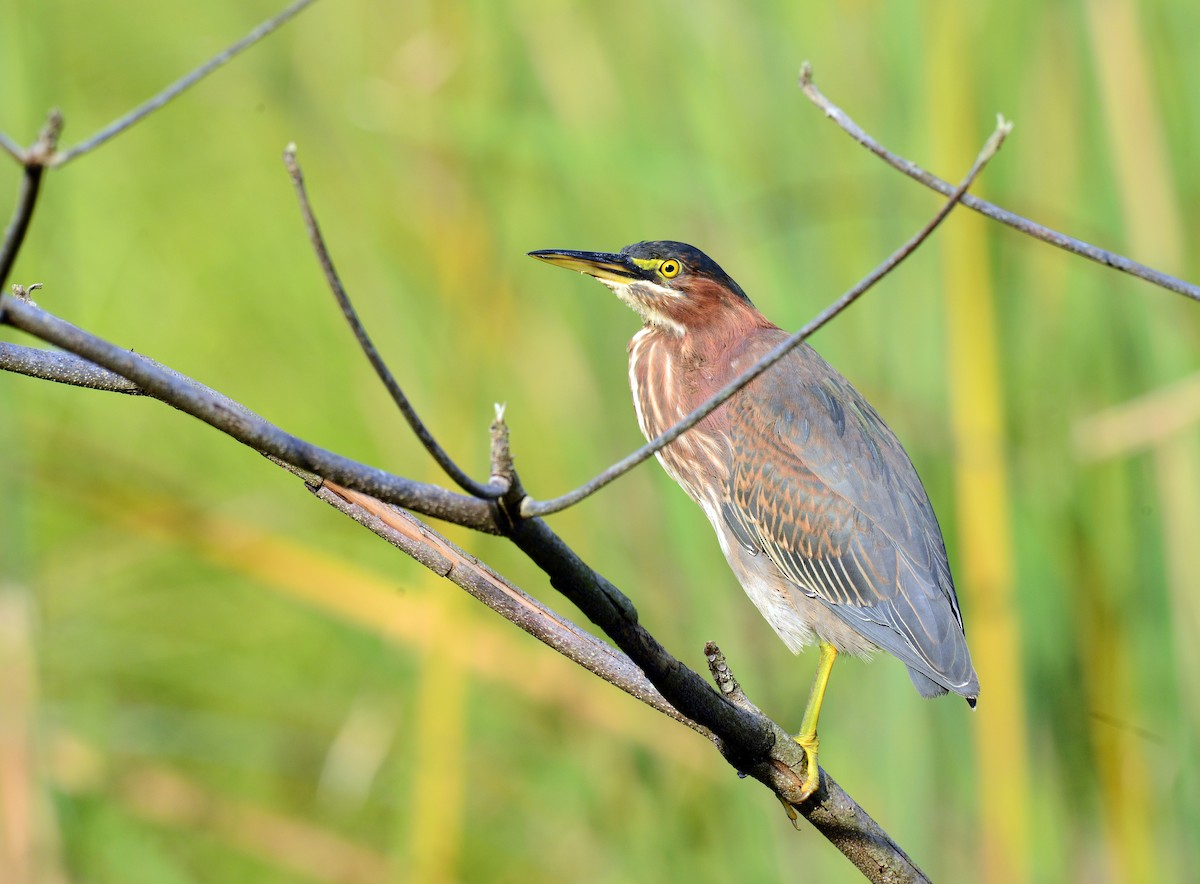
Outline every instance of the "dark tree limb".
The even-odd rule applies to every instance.
[[[1121,255],[1095,246],[1034,222],[987,201],[968,194],[962,200],[963,205],[993,220],[1011,227],[1027,235],[1108,267],[1121,271],[1200,302],[1200,287],[1132,260]],[[802,66],[799,81],[800,89],[830,119],[862,146],[894,168],[929,188],[945,195],[952,193],[954,187],[946,181],[928,172],[913,162],[894,153],[875,140],[841,109],[820,92],[813,82],[811,64],[806,61]]]
[[[81,331],[19,298],[0,297],[0,320],[70,351],[62,354],[0,342],[0,369],[77,386],[153,397],[196,417],[300,474],[317,496],[460,586],[559,651],[649,705],[709,737],[735,768],[765,783],[787,806],[799,799],[804,755],[786,732],[763,715],[743,693],[716,645],[705,648],[718,691],[672,656],[644,628],[630,599],[588,566],[540,519],[527,516],[556,511],[551,505],[526,499],[513,468],[501,419],[494,425],[491,479],[485,486],[459,471],[426,431],[445,469],[470,494],[460,495],[358,463],[293,437],[228,398],[168,368]],[[618,644],[618,652],[521,592],[410,515],[396,510],[393,504],[484,532],[505,534],[549,575],[552,582]],[[27,167],[20,198],[0,253],[6,273],[11,267],[32,217],[42,170],[64,164],[128,129],[313,2],[299,0],[218,56],[75,147],[56,153],[53,144],[39,156],[37,178],[30,180],[27,152],[0,133],[0,147]],[[897,845],[822,770],[819,790],[797,808],[872,881],[927,880]],[[978,167],[958,189],[895,157],[911,168],[901,170],[951,198],[925,232],[867,279],[794,336],[792,347],[837,314],[914,249],[959,199],[1007,224],[1012,214],[964,194]],[[1051,231],[1019,219],[1023,231],[1195,298],[1195,287]],[[399,403],[404,395],[371,344],[347,299],[338,298],[366,353]],[[345,295],[312,219],[310,234],[334,292]],[[657,450],[649,445],[630,463],[575,499],[580,500]],[[681,425],[654,442],[660,449],[688,428]],[[295,179],[308,222],[311,217],[296,169]],[[709,412],[693,414],[693,424]]]
[[[300,471],[313,486],[313,474],[327,479],[321,499],[336,506],[338,497],[352,516],[450,579],[506,595],[495,606],[505,617],[514,611],[541,624],[559,640],[574,642],[579,658],[592,654],[595,646],[551,612],[540,613],[478,571],[427,527],[390,517],[391,510],[343,490],[351,489],[478,530],[504,533],[550,576],[552,584],[574,602],[616,642],[626,655],[604,650],[605,660],[592,660],[626,691],[668,715],[665,704],[690,721],[689,727],[709,730],[710,738],[735,768],[763,782],[786,803],[792,803],[872,881],[920,881],[927,880],[873,820],[823,771],[817,792],[800,805],[804,755],[785,730],[751,707],[744,708],[727,699],[667,652],[639,622],[635,606],[618,589],[590,568],[540,519],[512,521],[503,514],[504,501],[483,501],[407,480],[332,454],[288,435],[235,402],[185,376],[90,335],[20,299],[7,295],[0,297],[0,322],[22,329],[43,340],[71,351],[79,360],[44,351],[10,347],[0,349],[0,367],[18,366],[25,375],[98,389],[133,392],[102,371],[85,372],[78,361],[89,360],[137,385],[139,392],[187,412],[262,453],[272,455]],[[508,467],[503,444],[497,444],[496,470],[502,475]],[[633,667],[641,671],[663,700],[648,692]],[[504,477],[519,494],[520,484],[510,475]]]
[[[996,154],[1013,125],[999,117],[996,129],[985,143],[967,174],[957,187],[950,190],[949,198],[928,222],[912,237],[851,289],[846,292],[801,329],[782,342],[673,426],[650,442],[604,471],[586,484],[562,496],[546,501],[537,501],[527,497],[521,504],[521,515],[525,517],[542,516],[558,512],[581,501],[655,454],[705,418],[806,339],[842,312],[916,250],[932,233],[963,198],[967,190],[987,163]]]
[[[872,881],[902,882],[929,882],[927,876],[871,817],[821,769],[820,774],[822,799],[817,806],[799,808],[806,818]],[[710,671],[719,691],[738,707],[757,715],[762,714],[743,692],[719,647],[714,642],[707,642],[705,652]],[[797,825],[797,809],[776,792],[793,823]]]
[[[565,656],[644,703],[695,730],[720,745],[718,738],[669,704],[630,659],[530,598],[409,514],[360,496],[356,506],[346,499],[347,492],[327,483],[315,492],[321,498],[444,577],[451,580],[496,611]],[[804,810],[809,821],[860,869],[875,869],[869,880],[924,882],[928,878],[886,832],[822,770],[821,775],[821,800]],[[718,647],[710,641],[704,649],[719,692],[737,706],[760,719],[765,716],[744,696]],[[796,811],[785,800],[784,806],[794,818]],[[775,762],[775,773],[790,778]]]
[[[473,529],[491,533],[505,533],[551,577],[551,582],[613,638],[641,667],[676,708],[675,696],[690,699],[690,718],[728,736],[734,745],[746,746],[750,756],[766,742],[765,733],[721,699],[701,678],[669,655],[638,623],[635,607],[617,588],[585,565],[540,519],[506,524],[495,504],[408,479],[351,460],[294,437],[226,397],[147,358],[104,341],[20,299],[7,294],[0,298],[0,323],[11,325],[133,381],[148,395],[197,418],[259,452],[270,455],[288,464],[374,498]],[[657,672],[667,687],[654,680]]]
[[[385,501],[487,533],[499,533],[488,502],[401,477],[336,454],[283,431],[232,400],[141,355],[128,351],[86,332],[13,295],[0,296],[0,322],[18,328],[136,383],[143,392],[199,419],[256,450],[274,456],[290,464]]]
[[[648,704],[706,734],[737,770],[760,780],[778,796],[794,821],[796,806],[872,880],[925,880],[899,847],[822,771],[818,791],[802,802],[804,755],[785,730],[760,713],[729,680],[718,679],[720,693],[673,656],[639,623],[636,608],[622,592],[588,566],[541,520],[520,511],[526,498],[514,471],[500,415],[493,430],[493,478],[486,490],[506,489],[498,498],[465,497],[358,464],[293,437],[221,395],[142,356],[122,350],[48,314],[22,298],[0,297],[0,321],[24,330],[135,384],[138,390],[193,415],[247,445],[300,471],[322,477],[319,496],[445,576],[493,602],[495,609],[584,665],[587,658],[568,649],[592,643],[547,609],[522,603],[525,598],[476,568],[457,550],[419,529],[414,519],[398,517],[382,500],[483,531],[503,533],[548,574],[552,583],[611,638],[626,655],[605,651],[606,676]],[[818,319],[818,328],[903,260],[950,211],[1009,130],[1002,124],[958,191],[921,233]],[[392,377],[366,336],[335,273],[307,203],[298,167],[289,160],[311,237],[334,294],[381,377]],[[111,376],[52,356],[64,381],[131,392]],[[27,374],[48,378],[56,370],[36,365],[35,350],[6,348],[0,356]],[[802,330],[786,344],[794,346],[816,328]],[[756,367],[760,373],[773,363],[765,360]],[[405,400],[393,378],[389,387]],[[724,391],[727,399],[740,385]]]

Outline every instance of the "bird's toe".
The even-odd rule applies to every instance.
[[[817,755],[819,743],[816,733],[798,735],[793,738],[803,751],[805,758],[805,765],[804,778],[801,788],[801,802],[806,800],[818,790],[820,770],[817,761]]]

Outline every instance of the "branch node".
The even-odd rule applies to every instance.
[[[505,534],[510,533],[516,524],[523,519],[522,505],[528,498],[516,472],[509,441],[509,429],[505,420],[506,403],[494,403],[495,416],[490,428],[491,472],[487,488],[498,490],[498,494],[492,498],[495,520]]]
[[[37,201],[44,172],[56,152],[58,140],[63,124],[63,117],[57,109],[52,109],[48,115],[34,144],[27,149],[19,152],[19,160],[25,168],[16,205],[0,246],[0,285],[7,280],[26,236]]]
[[[297,151],[297,146],[294,141],[288,143],[285,147],[282,156],[289,173],[293,178],[302,182],[303,176],[296,157]]]
[[[15,298],[31,305],[37,306],[32,297],[32,292],[44,288],[43,283],[32,283],[28,287],[13,283],[12,288],[12,293]]]
[[[59,109],[53,108],[48,114],[47,118],[41,129],[35,142],[24,154],[24,162],[26,166],[46,166],[51,165],[57,150],[58,143],[64,124],[64,117]]]
[[[492,484],[512,487],[515,470],[509,443],[509,430],[505,421],[506,404],[494,403],[495,417],[490,426],[491,452],[491,471],[490,480]]]
[[[721,695],[728,699],[736,705],[745,709],[754,709],[753,704],[749,702],[728,665],[725,656],[716,643],[710,641],[705,644],[704,650],[707,660],[709,669]]]

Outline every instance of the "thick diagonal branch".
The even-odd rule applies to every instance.
[[[0,322],[16,327],[85,359],[137,384],[143,392],[199,419],[256,450],[274,456],[294,466],[389,502],[487,533],[499,533],[488,502],[457,494],[440,487],[400,477],[342,456],[288,434],[232,400],[141,355],[113,345],[11,295],[0,296]]]
[[[377,497],[387,495],[402,505],[479,530],[497,530],[494,514],[497,503],[461,497],[435,487],[412,482],[331,454],[288,435],[235,402],[185,376],[94,337],[12,296],[0,297],[0,320],[72,351],[79,358],[25,348],[0,350],[0,368],[19,365],[21,373],[44,379],[124,392],[139,392],[186,411],[262,453],[273,455],[306,474],[315,474]],[[618,589],[586,565],[542,520],[517,521],[510,538],[549,575],[552,583],[574,602],[616,642],[670,706],[695,724],[707,728],[722,754],[739,770],[763,782],[786,803],[799,801],[803,754],[782,728],[753,709],[735,706],[665,650],[639,622],[635,607]],[[823,771],[819,791],[797,808],[872,881],[922,881],[926,879],[894,841]],[[452,557],[428,529],[406,532],[416,558],[442,571]],[[380,518],[381,509],[364,505],[361,496],[351,504],[367,513],[362,523],[393,542],[398,538],[376,529],[386,525],[395,531],[400,525]],[[634,680],[620,686],[666,714],[668,710],[647,696]],[[609,659],[613,671],[626,667],[620,655]],[[459,565],[470,570],[469,560],[459,560],[448,572],[452,580]],[[138,386],[136,391],[115,380],[105,369]],[[103,369],[88,371],[82,358],[102,364]],[[37,365],[36,352],[46,352],[44,364]]]

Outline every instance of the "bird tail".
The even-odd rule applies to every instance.
[[[948,693],[948,689],[943,685],[933,680],[921,672],[908,666],[908,672],[913,685],[921,696],[925,698],[934,698]],[[977,696],[973,694],[964,694],[964,698],[973,709],[976,705]]]
[[[908,673],[915,688],[922,697],[927,698],[933,698],[946,694],[948,689],[912,667],[908,667]]]

